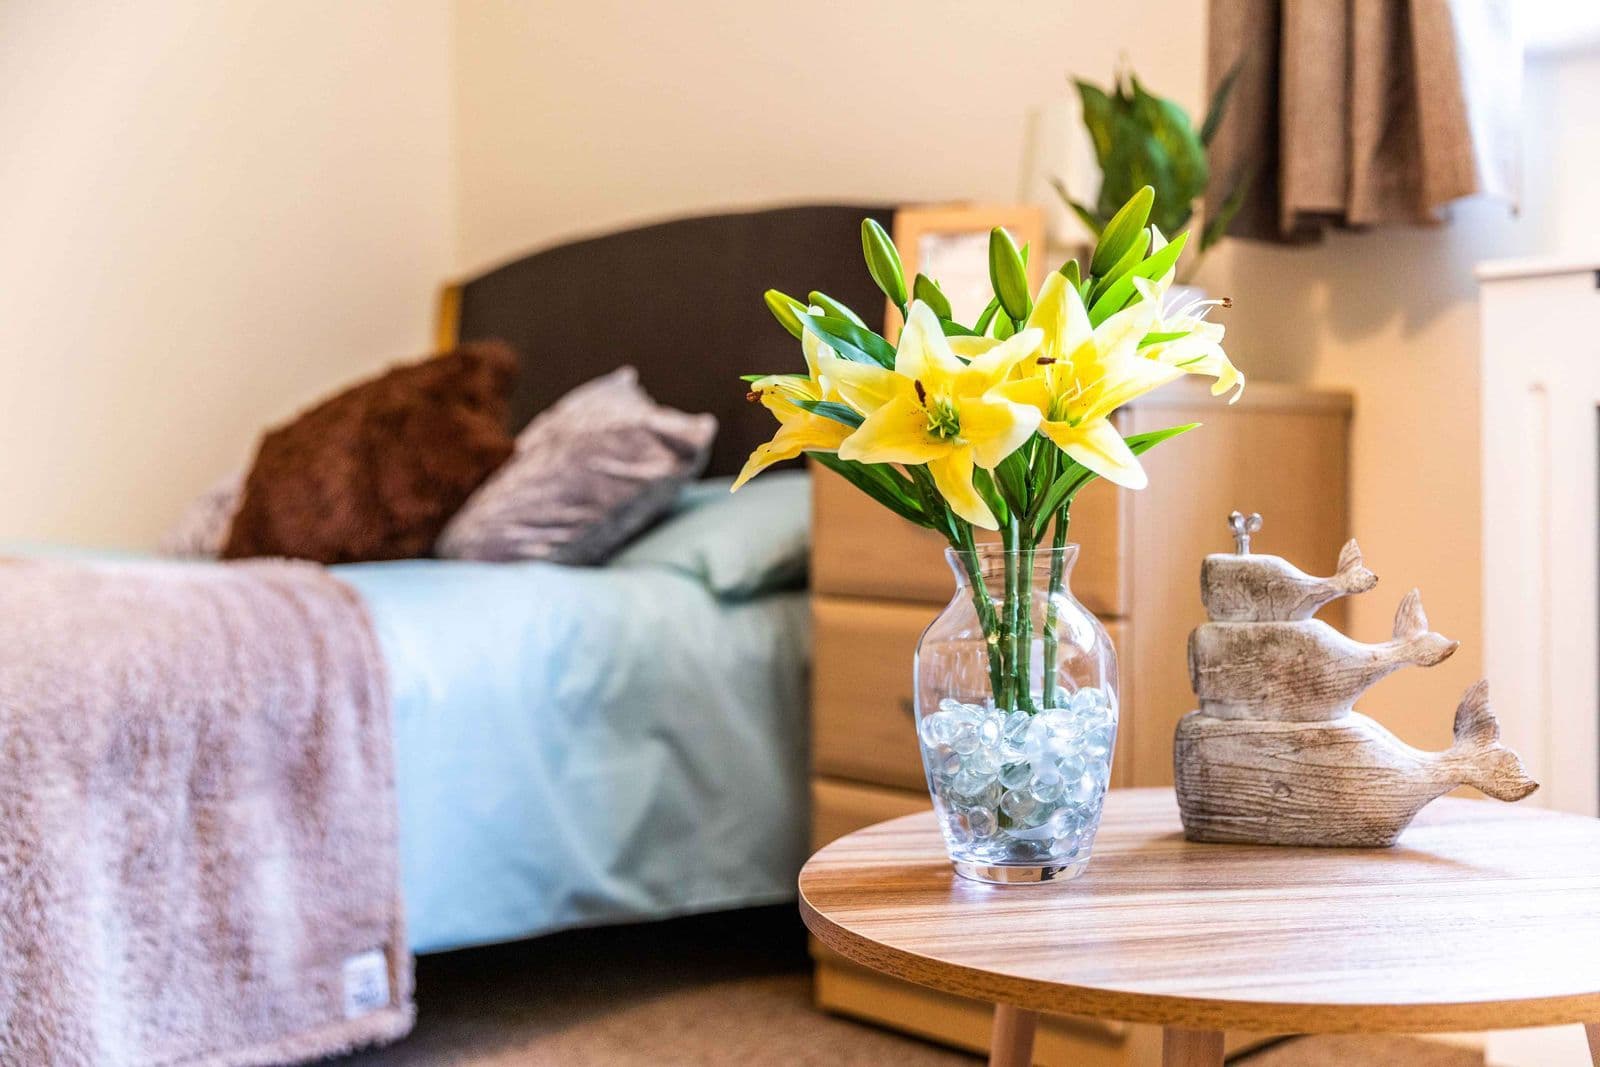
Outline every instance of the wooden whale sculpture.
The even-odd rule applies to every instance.
[[[1375,644],[1357,642],[1320,620],[1250,623],[1206,623],[1192,631],[1189,642],[1190,682],[1204,713],[1219,718],[1268,718],[1291,721],[1327,720],[1350,712],[1357,697],[1385,676],[1405,666],[1433,666],[1452,655],[1459,643],[1429,629],[1418,591],[1413,589],[1402,601],[1396,614],[1391,641]]]
[[[1515,752],[1499,744],[1499,726],[1489,706],[1487,681],[1480,681],[1469,690],[1456,711],[1453,747],[1436,754],[1411,748],[1369,717],[1354,712],[1327,723],[1216,719],[1196,710],[1183,718],[1177,730],[1175,767],[1187,838],[1210,842],[1262,842],[1289,845],[1384,847],[1393,844],[1421,807],[1458,786],[1467,785],[1503,802],[1520,800],[1539,788]]]
[[[1538,788],[1515,753],[1501,745],[1485,682],[1472,686],[1456,710],[1452,748],[1435,754],[1416,750],[1353,707],[1365,690],[1401,666],[1433,666],[1454,652],[1458,643],[1430,629],[1416,589],[1407,594],[1397,610],[1392,640],[1376,644],[1359,643],[1310,615],[1336,597],[1366,592],[1377,582],[1353,540],[1346,544],[1331,578],[1314,578],[1279,557],[1250,555],[1250,535],[1260,530],[1260,516],[1230,515],[1237,551],[1207,556],[1201,568],[1202,598],[1211,620],[1195,629],[1189,639],[1189,673],[1200,707],[1180,720],[1174,746],[1175,785],[1186,834],[1191,840],[1266,844],[1375,847],[1392,845],[1424,804],[1463,784],[1500,800],[1517,801]]]
[[[1310,576],[1279,556],[1213,553],[1202,561],[1202,600],[1210,620],[1221,622],[1238,622],[1309,619],[1326,604],[1340,597],[1365,592],[1377,585],[1378,576],[1364,566],[1359,546],[1353,538],[1343,546],[1334,575],[1324,578]]]

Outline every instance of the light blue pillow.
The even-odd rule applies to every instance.
[[[731,478],[697,481],[684,489],[673,514],[614,556],[610,566],[656,566],[675,570],[701,580],[717,597],[739,599],[804,586],[810,543],[810,476],[804,471],[767,472],[730,495]]]

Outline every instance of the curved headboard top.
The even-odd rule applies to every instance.
[[[582,240],[542,250],[466,281],[459,289],[458,339],[504,338],[521,352],[521,373],[512,401],[513,429],[519,429],[573,387],[626,363],[637,367],[642,384],[658,402],[686,411],[713,413],[720,426],[706,473],[713,476],[735,474],[753,448],[770,438],[776,427],[769,412],[745,399],[740,374],[803,371],[799,344],[774,321],[761,296],[770,287],[802,298],[818,289],[854,308],[873,329],[882,330],[885,303],[863,264],[860,239],[861,220],[871,216],[890,229],[893,208],[833,205],[793,207],[681,219]]]

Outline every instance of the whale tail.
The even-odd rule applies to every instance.
[[[1501,744],[1499,723],[1489,706],[1487,680],[1480,680],[1464,696],[1457,710],[1454,723],[1454,743],[1449,753],[1462,758],[1466,766],[1463,782],[1493,798],[1505,801],[1520,800],[1536,790],[1539,785],[1527,772],[1519,756]]]
[[[1377,584],[1378,578],[1376,574],[1364,566],[1362,554],[1356,539],[1351,539],[1343,547],[1339,555],[1337,568],[1332,581],[1343,595],[1359,594],[1370,590]]]
[[[1458,647],[1459,643],[1429,629],[1428,619],[1422,607],[1419,590],[1413,589],[1404,597],[1397,610],[1393,631],[1394,640],[1403,644],[1408,662],[1421,666],[1432,666],[1448,658]]]

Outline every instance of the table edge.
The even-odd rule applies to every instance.
[[[992,1003],[1005,1003],[1049,1014],[1087,1016],[1107,1020],[1204,1029],[1306,1033],[1448,1033],[1600,1023],[1600,992],[1495,1000],[1406,1003],[1316,1003],[1224,999],[1149,993],[1059,983],[972,967],[871,940],[838,923],[814,907],[806,895],[804,867],[795,883],[802,923],[823,946],[857,966],[938,991]],[[926,819],[931,813],[918,811],[873,825]]]

